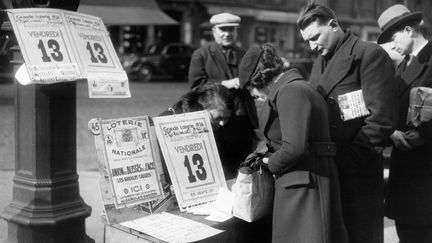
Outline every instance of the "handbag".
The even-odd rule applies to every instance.
[[[265,154],[254,152],[248,156],[244,162],[240,164],[240,166],[236,180],[232,187],[232,192],[234,193],[233,210],[233,216],[239,218],[248,222],[252,222],[271,214],[273,205],[274,189],[274,179],[270,172],[262,160]]]
[[[420,125],[421,123],[426,122],[432,120],[432,88],[424,87],[416,87],[411,89],[410,94],[410,100],[408,112],[407,117],[407,124],[416,127]]]

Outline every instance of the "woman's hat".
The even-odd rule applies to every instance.
[[[243,58],[239,66],[239,79],[240,87],[243,88],[249,81],[257,66],[263,51],[261,47],[257,46],[248,49]]]
[[[397,4],[390,7],[383,12],[380,16],[377,21],[379,26],[382,31],[382,33],[378,36],[377,43],[380,44],[388,42],[391,36],[395,30],[403,24],[411,21],[415,21],[420,22],[423,18],[423,13],[419,11],[417,12],[411,13],[409,9],[405,5]]]

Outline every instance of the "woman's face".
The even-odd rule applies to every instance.
[[[232,114],[232,113],[230,110],[223,106],[218,106],[217,108],[209,109],[210,118],[213,129],[216,130],[221,127],[227,124]]]
[[[269,91],[268,87],[267,86],[260,89],[255,88],[249,89],[251,96],[260,101],[265,101],[267,98]]]

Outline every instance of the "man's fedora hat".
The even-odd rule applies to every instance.
[[[221,13],[212,16],[209,21],[211,25],[218,27],[231,26],[239,26],[241,19],[239,16],[231,14],[232,13]]]
[[[379,26],[382,31],[382,33],[378,36],[377,43],[381,44],[389,41],[390,38],[393,33],[401,24],[406,23],[410,21],[415,21],[420,22],[423,18],[423,13],[419,11],[417,12],[411,13],[409,9],[403,5],[397,4],[390,7],[383,12],[380,16],[377,21]]]

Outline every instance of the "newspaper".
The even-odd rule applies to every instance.
[[[363,99],[362,89],[358,90],[341,95],[338,96],[338,103],[340,111],[341,118],[343,121],[347,121],[369,115],[370,113],[365,104],[364,97]]]
[[[201,223],[179,216],[164,212],[163,213],[157,214],[131,221],[120,223],[124,226],[152,236],[167,242],[177,243],[193,242],[205,239],[220,233],[223,231],[211,227],[205,224]]]

